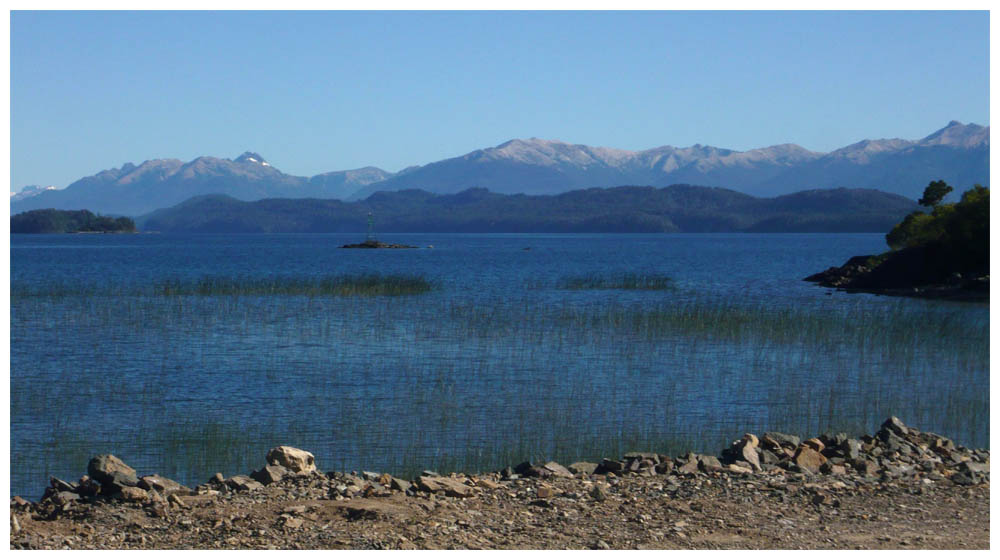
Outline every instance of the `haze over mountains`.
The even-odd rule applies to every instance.
[[[885,232],[918,206],[913,200],[871,189],[824,189],[805,191],[773,198],[758,198],[727,189],[686,185],[675,185],[661,188],[628,186],[576,190],[556,195],[497,194],[481,187],[444,195],[414,189],[395,192],[379,192],[362,201],[302,199],[267,199],[248,203],[223,195],[208,195],[191,199],[171,208],[161,209],[135,220],[142,230],[176,233],[345,233],[365,231],[369,211],[376,216],[376,233],[399,232],[526,233],[567,233],[590,232],[615,233],[741,232]]]
[[[173,159],[149,160],[137,166],[130,163],[79,180],[62,190],[43,190],[32,196],[11,201],[11,213],[41,208],[86,209],[101,213],[135,216],[175,205],[197,195],[222,194],[244,201],[278,198],[364,199],[376,192],[416,189],[438,194],[458,193],[476,187],[504,194],[557,194],[576,189],[630,185],[665,186],[682,183],[724,187],[759,197],[772,197],[804,190],[842,187],[878,189],[916,200],[930,180],[944,179],[961,193],[975,183],[989,184],[989,127],[954,122],[920,140],[885,139],[866,140],[826,153],[812,152],[791,143],[741,152],[703,145],[680,148],[670,146],[634,151],[570,144],[554,140],[518,139],[456,157],[392,173],[373,167],[302,177],[282,173],[258,154],[249,151],[234,160],[203,156],[186,163]]]

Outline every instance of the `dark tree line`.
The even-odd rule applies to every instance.
[[[114,217],[97,215],[87,210],[79,210],[73,211],[49,209],[44,209],[25,212],[11,217],[11,233],[64,233],[87,232],[135,232],[136,228],[134,221],[127,217]]]
[[[936,181],[929,184],[919,202],[930,209],[930,213],[917,211],[910,214],[886,235],[887,244],[894,250],[923,247],[941,267],[958,272],[988,273],[989,243],[989,188],[977,184],[963,194],[958,203],[941,204],[945,195],[954,189],[942,181]]]

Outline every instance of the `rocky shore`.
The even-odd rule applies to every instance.
[[[491,473],[443,475],[427,471],[410,481],[375,472],[321,472],[310,452],[285,446],[270,450],[264,467],[248,475],[216,476],[192,489],[158,475],[141,476],[114,455],[95,456],[87,466],[87,474],[74,483],[53,478],[39,502],[11,498],[11,549],[634,549],[754,549],[989,548],[989,450],[962,448],[943,436],[917,430],[892,417],[874,435],[851,438],[844,434],[826,434],[807,439],[782,433],[746,434],[717,456],[689,453],[675,458],[652,452],[627,453],[623,458],[568,464],[526,462]]]
[[[968,301],[989,301],[989,274],[963,274],[958,272],[934,270],[922,248],[913,248],[893,252],[882,255],[868,255],[851,257],[845,264],[804,278],[807,282],[817,282],[820,286],[852,292],[874,293],[880,295]]]

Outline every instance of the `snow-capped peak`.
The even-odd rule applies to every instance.
[[[270,167],[270,165],[260,154],[253,152],[246,151],[233,161],[240,163],[252,163],[267,167]]]
[[[52,185],[43,187],[35,185],[24,186],[19,192],[10,192],[10,198],[12,202],[21,200],[35,196],[46,191],[58,190],[58,187]]]

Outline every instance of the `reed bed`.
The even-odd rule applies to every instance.
[[[243,277],[209,276],[192,279],[177,278],[154,281],[147,285],[107,283],[76,283],[54,282],[13,284],[11,292],[12,298],[48,298],[114,296],[295,296],[319,297],[340,296],[393,296],[422,294],[434,290],[434,284],[426,278],[415,275],[346,274],[342,275],[311,277],[278,276],[268,277]]]
[[[653,274],[621,273],[619,274],[593,274],[561,277],[556,283],[556,288],[563,290],[669,290],[674,288],[674,280],[666,275]]]
[[[642,301],[555,292],[512,298],[441,292],[411,299],[300,296],[255,284],[197,282],[133,297],[116,297],[114,287],[84,296],[12,298],[10,410],[12,490],[43,488],[49,476],[79,477],[89,455],[111,451],[139,469],[197,484],[218,470],[228,476],[260,467],[268,447],[285,444],[311,450],[323,470],[380,470],[408,477],[426,468],[472,472],[494,470],[526,460],[584,461],[641,449],[678,455],[689,450],[714,453],[746,431],[780,430],[805,435],[831,430],[868,433],[891,413],[920,428],[946,434],[967,445],[989,445],[989,367],[988,314],[962,306],[935,307],[888,299],[851,306],[801,306],[683,297]]]

